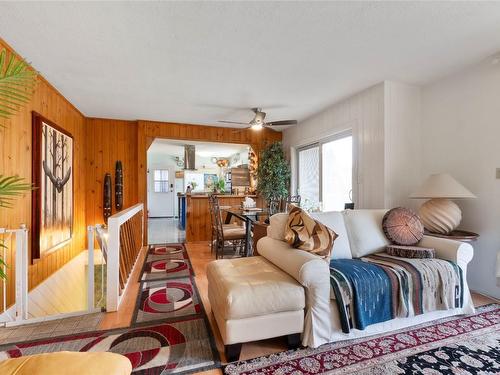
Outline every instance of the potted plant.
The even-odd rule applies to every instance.
[[[0,118],[8,119],[19,111],[22,106],[30,101],[36,82],[37,72],[32,69],[28,63],[18,57],[13,53],[8,54],[5,48],[0,51]],[[0,208],[12,208],[14,198],[23,194],[32,189],[32,184],[24,182],[24,179],[17,176],[10,176],[0,175]],[[2,268],[6,264],[0,256],[0,278],[7,278]],[[0,249],[7,246],[0,240]],[[0,123],[0,127],[6,127]]]
[[[267,201],[284,199],[288,196],[291,173],[290,166],[285,156],[281,142],[275,142],[268,145],[262,152],[258,160],[257,175],[257,189],[261,196]]]

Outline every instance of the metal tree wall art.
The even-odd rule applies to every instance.
[[[55,172],[57,175],[57,170],[54,171],[49,168],[45,159],[42,163],[43,169],[45,173],[45,174],[50,180],[53,184],[57,191],[57,192],[62,193],[65,185],[69,180],[71,176],[71,167],[67,169],[65,176],[61,179],[60,177],[54,175]],[[63,164],[66,159],[67,161],[68,156],[66,152],[65,156],[61,157],[61,160]],[[64,145],[60,146],[64,148]]]
[[[116,161],[115,170],[115,206],[116,210],[120,211],[123,207],[123,175],[122,162],[120,161]]]
[[[32,240],[33,258],[40,257],[58,247],[65,242],[71,239],[73,218],[73,181],[72,177],[73,153],[73,137],[63,129],[34,112],[33,117],[33,182],[40,188],[33,192],[33,213],[32,218],[34,235]]]

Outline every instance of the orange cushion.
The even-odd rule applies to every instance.
[[[5,375],[58,375],[62,374],[95,375],[130,375],[132,371],[132,365],[128,358],[122,355],[108,352],[72,352],[65,351],[59,352],[39,354],[4,360],[0,362],[0,374]]]

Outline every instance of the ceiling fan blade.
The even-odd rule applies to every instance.
[[[295,125],[299,122],[296,120],[284,120],[280,121],[274,121],[266,123],[266,125],[271,126],[280,126],[291,125]]]
[[[243,125],[248,125],[248,123],[240,122],[228,121],[222,120],[217,121],[220,123],[236,124]]]

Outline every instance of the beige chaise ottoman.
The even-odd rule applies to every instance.
[[[303,330],[304,318],[305,295],[303,287],[290,276],[260,256],[253,257],[217,260],[209,263],[207,270],[208,286],[208,295],[213,313],[215,318],[225,346],[226,359],[230,362],[239,358],[242,343],[287,335],[290,346],[298,346],[300,342],[300,335]]]

